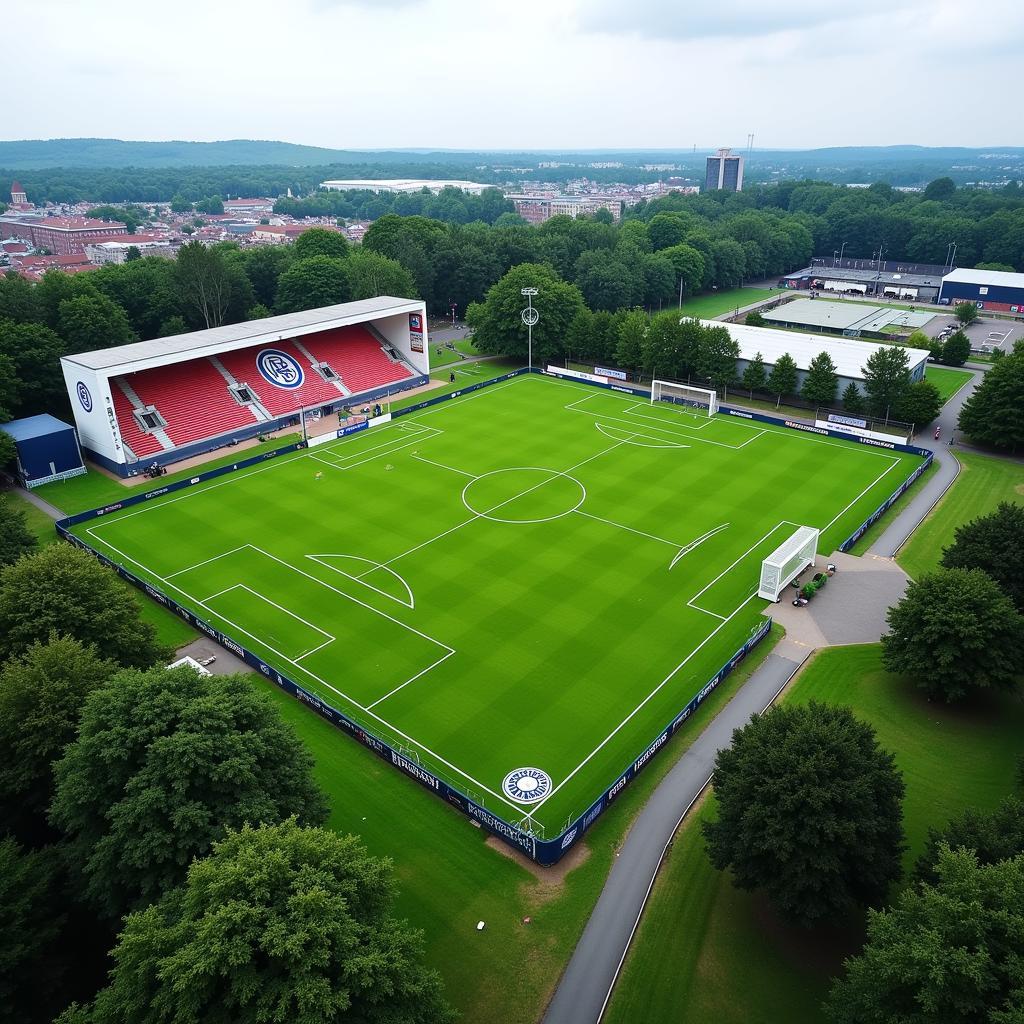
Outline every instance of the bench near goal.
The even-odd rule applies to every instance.
[[[816,555],[819,536],[819,529],[804,526],[798,528],[791,536],[762,562],[760,584],[757,597],[774,602],[778,601],[783,590],[807,567],[813,565]]]
[[[651,400],[652,404],[661,401],[665,401],[689,406],[700,409],[706,409],[709,416],[714,415],[718,408],[718,397],[716,391],[660,380],[652,380]]]

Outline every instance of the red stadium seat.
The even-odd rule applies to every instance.
[[[349,326],[308,336],[302,339],[303,345],[320,361],[328,363],[341,378],[346,387],[354,394],[367,391],[411,378],[415,374],[405,364],[394,362],[386,355],[377,339],[362,326]]]

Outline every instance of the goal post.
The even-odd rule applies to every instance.
[[[652,404],[663,401],[707,410],[709,416],[714,415],[718,408],[718,399],[717,392],[711,389],[701,388],[656,379],[652,381],[651,396]]]
[[[784,589],[802,572],[809,566],[813,565],[817,552],[819,530],[811,527],[801,526],[788,539],[771,553],[762,563],[758,597],[776,603]]]

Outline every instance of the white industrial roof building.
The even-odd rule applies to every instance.
[[[477,194],[494,186],[461,180],[390,179],[347,179],[343,180],[328,180],[321,183],[319,188],[327,190],[366,190],[375,192],[408,193],[420,192],[425,188],[436,194],[446,187],[459,189],[468,193]]]
[[[859,340],[715,321],[702,321],[703,325],[725,327],[740,349],[738,368],[740,374],[759,351],[769,371],[781,355],[789,353],[798,367],[801,386],[811,360],[822,351],[827,352],[835,365],[839,380],[838,388],[839,394],[852,381],[863,389],[864,367],[869,357],[878,350],[879,344]],[[909,367],[912,379],[917,380],[924,378],[930,353],[926,350],[905,348],[909,358]]]

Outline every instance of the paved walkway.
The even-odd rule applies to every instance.
[[[544,1017],[544,1024],[596,1024],[602,1017],[668,846],[695,800],[710,783],[716,752],[730,743],[733,730],[766,708],[816,648],[832,645],[877,641],[885,631],[885,612],[903,594],[909,580],[891,558],[955,480],[960,466],[946,440],[952,435],[961,406],[985,372],[974,369],[974,379],[945,406],[939,418],[940,440],[917,438],[918,445],[934,450],[937,469],[918,487],[907,507],[895,517],[862,558],[836,553],[830,557],[840,570],[808,606],[797,609],[787,602],[773,606],[772,615],[788,629],[786,637],[702,733],[657,788],[632,825],[603,890]]]

